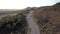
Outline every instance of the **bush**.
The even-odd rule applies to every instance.
[[[25,34],[25,28],[27,25],[26,19],[24,15],[22,14],[16,14],[18,15],[11,16],[7,16],[3,17],[0,21],[0,34],[10,34],[12,32],[15,34],[17,30],[17,34],[19,33],[23,34],[21,33]]]

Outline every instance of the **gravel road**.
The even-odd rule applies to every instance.
[[[30,12],[26,17],[28,24],[29,24],[30,32],[29,34],[40,34],[38,26],[34,20],[32,16],[32,13],[35,11],[30,11]]]

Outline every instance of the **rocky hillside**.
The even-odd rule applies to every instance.
[[[39,25],[40,29],[40,33],[43,34],[60,34],[60,3],[56,3],[55,5],[49,6],[39,7],[38,10],[37,8],[33,14],[33,16],[38,25]]]

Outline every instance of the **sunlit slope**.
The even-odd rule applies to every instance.
[[[60,3],[58,3],[52,6],[47,6],[41,7],[35,10],[35,13],[34,11],[33,16],[37,24],[39,25],[40,29],[40,33],[43,34],[60,34]]]

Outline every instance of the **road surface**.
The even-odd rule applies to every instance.
[[[26,19],[27,17],[27,21],[29,25],[30,31],[30,33],[28,34],[40,34],[38,26],[32,17],[32,15],[33,11],[32,11],[27,15]]]

